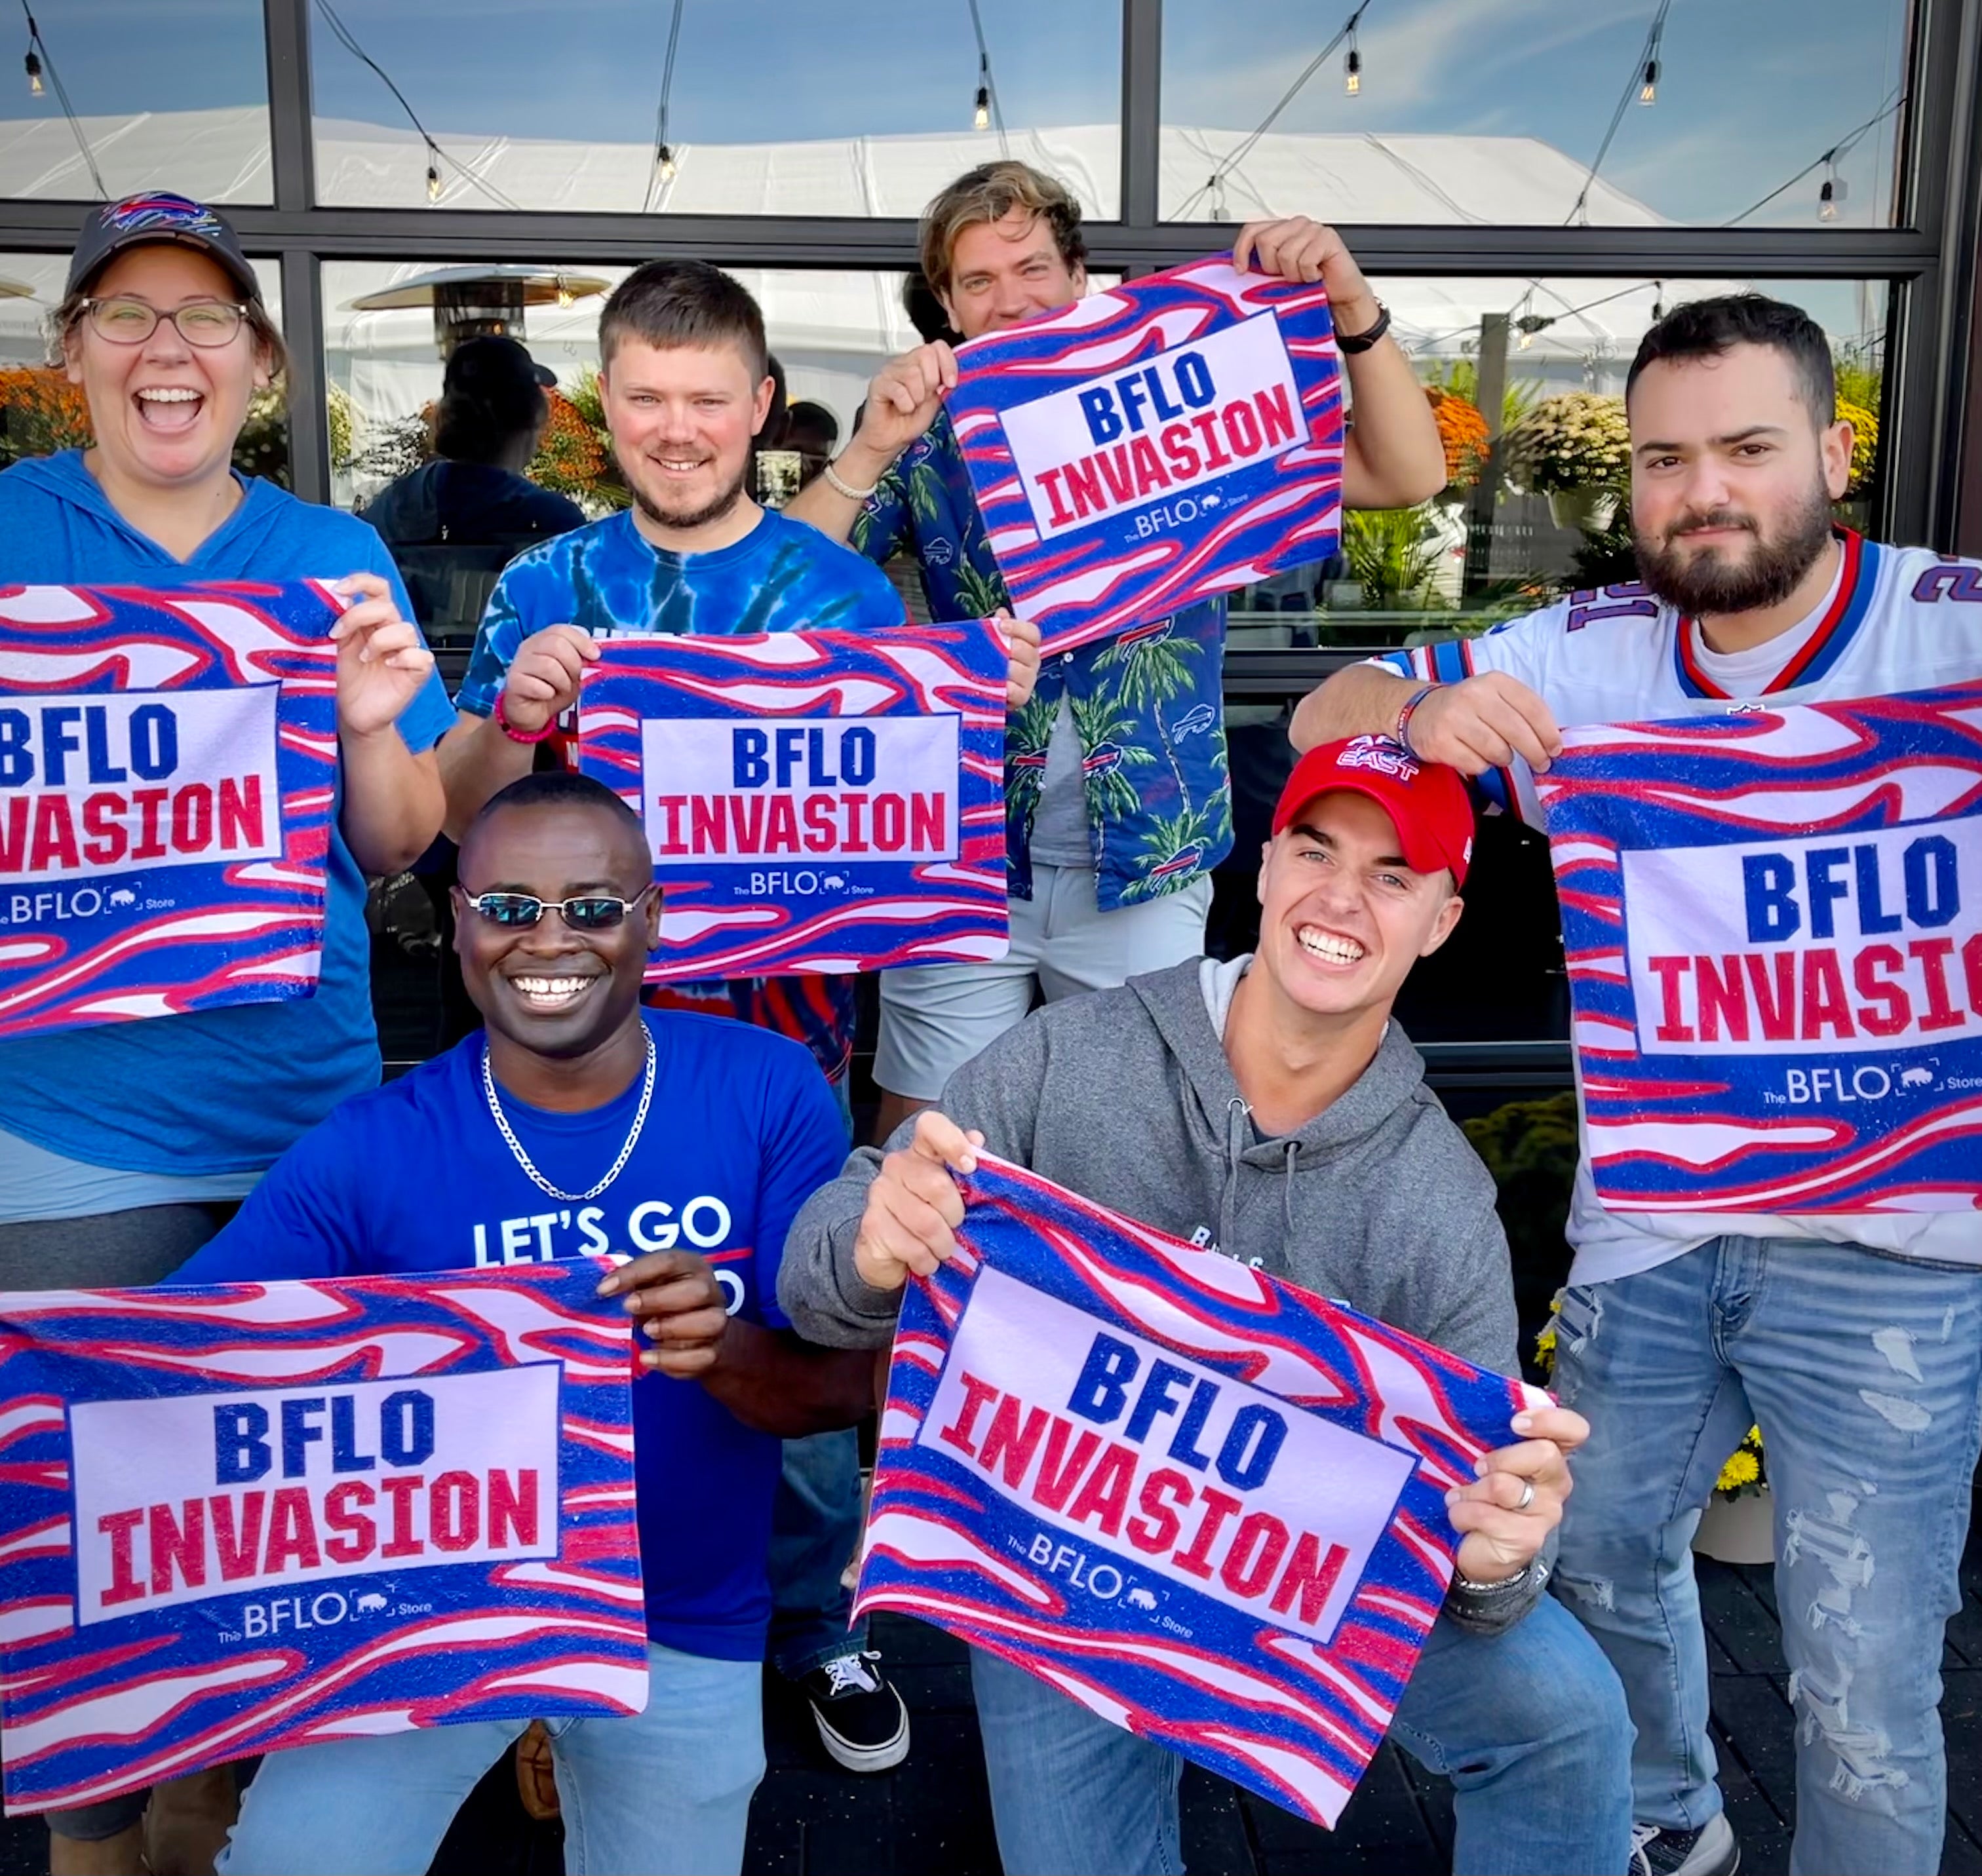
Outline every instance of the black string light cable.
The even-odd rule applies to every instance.
[[[1827,172],[1819,192],[1819,213],[1824,220],[1834,220],[1836,204],[1843,198],[1843,183],[1837,175],[1837,165],[1870,132],[1906,105],[1907,96],[1903,88],[1896,88],[1875,114],[1856,127],[1773,189],[1720,225],[1734,227],[1773,202],[1821,167]]]
[[[978,0],[968,0],[968,7],[979,56],[979,82],[974,99],[973,125],[978,130],[995,125],[1002,157],[1009,154],[1001,100],[992,70]]]
[[[1663,282],[1639,281],[1593,300],[1547,316],[1529,312],[1511,318],[1510,324],[1519,335],[1517,349],[1527,349],[1537,334],[1584,313],[1640,292],[1649,283],[1659,297],[1653,308],[1654,322],[1663,315]],[[1533,285],[1522,304],[1531,304],[1535,290]]]
[[[479,191],[505,208],[521,212],[521,205],[485,178],[442,150],[426,129],[399,85],[382,65],[366,52],[328,0],[314,0],[318,11],[341,45],[376,75],[399,105],[423,143],[427,153],[426,189],[429,204],[439,203],[442,192],[441,166],[445,163]]]
[[[1347,88],[1351,96],[1360,92],[1363,69],[1360,51],[1353,43],[1356,30],[1372,0],[1361,0],[1342,25],[1312,58],[1259,124],[1216,165],[1206,181],[1181,205],[1173,219],[1186,220],[1192,208],[1209,193],[1222,199],[1223,180],[1241,163],[1327,60],[1346,41],[1350,42],[1354,65],[1345,65],[1346,76],[1356,82]]]
[[[1657,56],[1672,0],[1660,0],[1641,50],[1633,65],[1630,77],[1620,94],[1606,132],[1564,222],[1565,226],[1580,222],[1587,226],[1588,197],[1633,96],[1646,105],[1654,102],[1659,68]]]
[[[32,94],[38,95],[44,94],[43,73],[71,129],[99,199],[109,200],[109,193],[77,115],[72,105],[52,55],[25,0],[21,0],[28,33],[28,48],[23,63]]]
[[[674,0],[656,111],[652,167],[642,205],[643,212],[652,211],[658,204],[658,192],[672,183],[676,173],[676,158],[669,136],[670,107],[685,0]]]

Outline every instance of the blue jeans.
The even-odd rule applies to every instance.
[[[565,1833],[564,1866],[571,1876],[726,1876],[741,1870],[751,1798],[763,1773],[759,1664],[692,1656],[649,1644],[649,1702],[639,1717],[548,1720]],[[461,1803],[529,1722],[520,1719],[460,1724],[305,1747],[268,1755],[243,1798],[242,1814],[215,1869],[245,1876],[420,1876],[429,1867]]]
[[[1456,1790],[1456,1876],[1617,1876],[1630,1850],[1630,1728],[1621,1691],[1598,1651],[1559,1607],[1546,1599],[1511,1630],[1492,1638],[1466,1633],[1443,1618],[1436,1624],[1393,1721],[1390,1737],[1427,1768],[1451,1778]],[[1183,1761],[1163,1745],[1123,1730],[998,1657],[973,1650],[973,1677],[1001,1858],[1008,1876],[1173,1876],[1182,1871],[1177,1793]]]
[[[780,1479],[775,1499],[768,1566],[773,1606],[769,1639],[769,1657],[779,1674],[796,1680],[829,1660],[868,1645],[866,1621],[849,1627],[853,1594],[841,1580],[859,1537],[861,1488],[857,1431],[848,1428],[786,1441]]]
[[[1725,1237],[1633,1277],[1566,1291],[1558,1325],[1557,1393],[1592,1422],[1592,1438],[1576,1456],[1556,1581],[1558,1592],[1596,1637],[1623,1681],[1637,1732],[1633,1770],[1637,1816],[1664,1827],[1697,1828],[1722,1808],[1708,1733],[1709,1673],[1689,1544],[1720,1466],[1753,1423],[1761,1428],[1774,1510],[1777,1598],[1797,1724],[1797,1827],[1790,1868],[1800,1876],[1933,1876],[1940,1866],[1947,1801],[1939,1671],[1946,1620],[1960,1607],[1958,1574],[1982,1431],[1982,1272],[1907,1262],[1849,1245]]]

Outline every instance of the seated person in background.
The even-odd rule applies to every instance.
[[[762,1773],[760,1674],[770,1604],[765,1566],[782,1437],[853,1425],[873,1405],[873,1358],[806,1346],[791,1333],[774,1300],[778,1257],[796,1208],[838,1165],[846,1134],[828,1088],[797,1045],[731,1021],[641,1008],[642,968],[659,938],[660,906],[640,822],[612,791],[589,778],[552,771],[520,780],[484,807],[462,842],[458,945],[467,985],[489,1028],[402,1078],[342,1106],[270,1171],[230,1226],[181,1270],[177,1281],[199,1283],[454,1269],[499,1258],[506,1220],[532,1218],[531,1253],[555,1258],[646,1250],[656,1214],[694,1222],[706,1257],[689,1249],[650,1250],[605,1280],[644,1336],[632,1407],[652,1693],[641,1717],[548,1721],[573,1876],[707,1875],[740,1869],[750,1798]],[[459,1806],[526,1723],[516,1719],[305,1747],[265,1759],[221,1866],[262,1876],[286,1871],[423,1872]]]
[[[587,518],[575,502],[528,479],[524,471],[537,452],[550,413],[545,389],[556,381],[520,343],[506,336],[487,336],[463,340],[448,361],[435,423],[435,458],[396,479],[374,496],[362,512],[390,547],[474,546],[504,548],[512,552],[584,525]]]
[[[820,475],[837,448],[840,432],[838,418],[828,407],[809,398],[792,404],[787,413],[784,446],[796,453],[800,459],[800,486],[803,487]]]
[[[1282,793],[1261,867],[1259,951],[1225,963],[1197,959],[1036,1011],[950,1077],[937,1108],[898,1128],[886,1153],[865,1148],[799,1213],[779,1277],[780,1301],[801,1334],[842,1348],[886,1347],[906,1278],[951,1255],[964,1208],[951,1171],[969,1171],[980,1149],[1020,1164],[1104,1206],[1352,1305],[1479,1365],[1517,1371],[1510,1264],[1489,1176],[1423,1081],[1423,1063],[1390,1014],[1413,962],[1441,945],[1459,918],[1473,821],[1456,772],[1416,763],[1386,740],[1366,737],[1310,751]],[[1393,1721],[1392,1738],[1456,1787],[1455,1869],[1581,1875],[1623,1871],[1630,1851],[1630,1728],[1618,1681],[1593,1641],[1544,1591],[1543,1552],[1570,1486],[1565,1457],[1588,1433],[1579,1415],[1554,1408],[1516,1415],[1511,1444],[1450,1500],[1458,1574]],[[974,1651],[972,1670],[1002,1860],[1010,1876],[1180,1870],[1177,1758],[993,1655]]]

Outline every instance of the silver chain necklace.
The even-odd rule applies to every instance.
[[[567,1204],[586,1202],[597,1197],[612,1185],[626,1166],[641,1135],[649,1111],[656,1076],[656,1052],[651,1031],[642,1024],[646,1046],[645,1080],[637,1111],[622,1148],[607,1173],[590,1188],[582,1193],[566,1192],[552,1184],[536,1168],[513,1131],[502,1108],[492,1071],[489,1045],[485,1039],[481,1068],[482,1085],[491,1117],[521,1169],[547,1195]]]

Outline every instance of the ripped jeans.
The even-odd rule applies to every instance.
[[[1634,1810],[1640,1820],[1678,1829],[1700,1827],[1721,1808],[1708,1731],[1708,1664],[1689,1545],[1720,1467],[1753,1423],[1761,1427],[1773,1504],[1777,1594],[1797,1725],[1797,1813],[1792,1876],[1934,1876],[1940,1866],[1947,1804],[1940,1669],[1946,1620],[1961,1606],[1958,1574],[1982,1431],[1982,1271],[1907,1262],[1846,1245],[1724,1237],[1643,1273],[1566,1292],[1558,1325],[1556,1392],[1591,1421],[1591,1439],[1575,1456],[1554,1588],[1601,1644],[1623,1684],[1635,1727]]]

